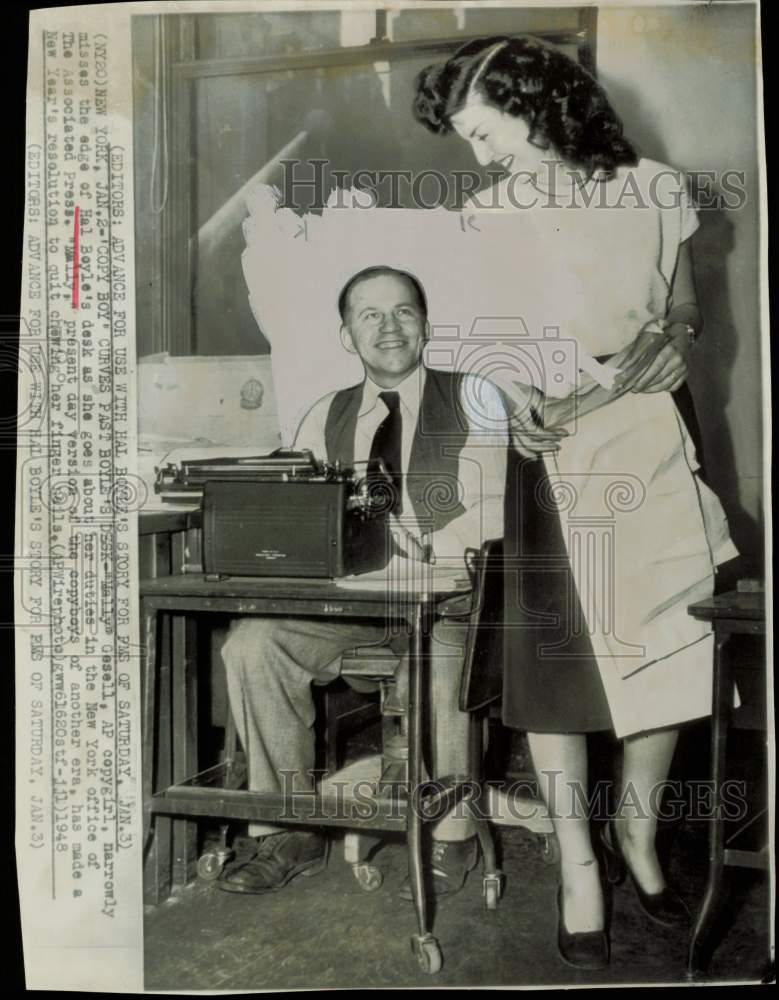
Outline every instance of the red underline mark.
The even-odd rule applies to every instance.
[[[74,236],[73,259],[72,298],[72,307],[74,310],[79,308],[79,223],[80,207],[76,205],[74,215]]]

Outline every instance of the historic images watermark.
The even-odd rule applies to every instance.
[[[604,779],[589,789],[576,782],[560,783],[561,771],[541,771],[536,778],[460,783],[461,788],[454,807],[448,793],[453,785],[445,779],[429,779],[414,787],[403,779],[382,786],[380,780],[365,777],[356,779],[327,777],[327,794],[321,795],[316,785],[327,773],[321,770],[303,771],[283,769],[279,771],[283,809],[280,818],[289,822],[320,819],[329,821],[370,820],[386,814],[387,809],[400,819],[411,808],[424,822],[434,822],[449,814],[462,818],[468,815],[520,825],[544,819],[551,815],[560,820],[587,818],[591,821],[606,822],[615,816],[646,819],[651,816],[666,822],[723,820],[742,823],[749,815],[746,782],[734,779],[725,780],[718,786],[711,780],[664,780],[653,786],[646,795],[629,782],[621,789]],[[311,791],[300,791],[302,778],[311,786]]]
[[[678,207],[685,190],[700,211],[737,211],[745,207],[748,199],[746,171],[733,168],[725,171],[703,170],[681,172],[665,167],[655,170],[647,184],[639,182],[635,169],[626,168],[616,183],[603,184],[579,171],[570,171],[572,183],[563,190],[554,186],[554,161],[544,161],[539,172],[522,170],[509,175],[499,171],[487,171],[489,186],[485,186],[484,176],[476,171],[456,170],[445,172],[431,168],[422,171],[373,169],[343,170],[333,167],[327,158],[287,159],[281,161],[283,173],[280,189],[285,206],[297,210],[331,208],[369,209],[374,207],[431,209],[446,204],[476,210],[508,208],[514,210],[596,208],[602,209],[649,208],[670,209]]]

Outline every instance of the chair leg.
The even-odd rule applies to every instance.
[[[486,908],[490,910],[495,910],[503,891],[504,883],[504,875],[497,865],[495,844],[492,832],[487,821],[471,810],[472,815],[483,859],[482,889]]]
[[[235,850],[229,845],[231,824],[223,821],[219,826],[220,831],[218,845],[201,853],[197,862],[197,875],[203,882],[214,882],[219,878],[225,867],[235,856]],[[228,704],[223,750],[220,755],[220,761],[224,768],[223,787],[227,789],[237,789],[243,784],[245,777],[245,762],[238,761],[238,734],[232,712]]]
[[[469,721],[468,772],[474,781],[481,781],[484,776],[484,755],[487,744],[487,718],[482,714],[471,714]]]
[[[363,891],[370,892],[378,890],[383,882],[383,873],[377,866],[371,863],[371,857],[374,851],[383,842],[381,837],[361,833],[351,832],[346,834],[344,845],[344,859],[351,867],[358,884]]]
[[[245,762],[242,754],[239,762],[238,739],[237,730],[232,713],[228,706],[227,718],[225,728],[224,747],[221,756],[221,760],[225,768],[224,784],[226,788],[238,788],[243,782],[245,775]],[[239,765],[243,762],[244,766]]]
[[[338,770],[339,760],[339,722],[337,706],[337,702],[329,688],[324,688],[314,685],[314,690],[320,702],[316,705],[317,717],[317,757],[319,762],[317,766],[324,766],[326,773],[333,774]]]
[[[466,799],[465,803],[473,821],[481,850],[483,867],[483,893],[486,909],[495,910],[503,891],[504,877],[497,864],[495,841],[491,827],[485,815],[485,810],[487,803],[487,788],[484,782],[484,757],[490,734],[489,727],[490,721],[488,713],[471,714],[469,732],[470,773],[478,787],[478,797]]]
[[[344,754],[344,738],[363,729],[379,718],[379,711],[374,698],[367,697],[374,692],[353,688],[350,683],[350,688],[342,689],[314,685],[317,711],[317,757],[328,774],[334,774],[343,766]]]

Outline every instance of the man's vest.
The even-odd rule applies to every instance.
[[[460,395],[462,374],[427,369],[420,407],[407,468],[403,470],[405,486],[420,528],[437,531],[464,512],[458,475],[460,455],[469,433],[469,425],[461,406]],[[358,412],[362,401],[364,382],[336,393],[329,407],[325,428],[325,441],[328,462],[340,461],[347,469],[354,464],[354,445]]]

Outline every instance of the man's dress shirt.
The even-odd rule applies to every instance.
[[[470,429],[458,460],[459,499],[465,509],[462,514],[434,533],[430,539],[437,564],[461,566],[465,548],[479,549],[485,540],[503,536],[506,463],[509,438],[506,411],[500,394],[494,385],[482,377],[464,374],[461,381],[460,403]],[[421,365],[392,389],[399,393],[402,418],[401,456],[403,479],[403,513],[400,518],[402,526],[419,538],[420,530],[408,492],[406,475],[417,425],[426,372]],[[379,395],[384,389],[366,376],[356,424],[354,450],[355,463],[367,462],[375,433],[389,411]],[[297,431],[295,448],[311,450],[316,458],[326,460],[325,430],[328,411],[336,393],[332,392],[319,400],[306,415]]]

